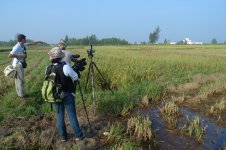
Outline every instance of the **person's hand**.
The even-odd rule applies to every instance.
[[[17,56],[19,58],[27,58],[27,54],[19,54],[21,55]]]
[[[79,71],[75,71],[77,74],[79,79],[81,76],[81,75]]]

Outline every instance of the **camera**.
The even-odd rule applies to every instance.
[[[79,60],[77,59],[81,56],[77,54],[76,55],[72,55],[71,61],[74,62],[74,65],[72,65],[72,68],[78,75],[80,79],[80,72],[84,70],[85,70],[85,66],[87,63],[86,62],[86,58],[83,58]]]
[[[87,50],[88,57],[93,57],[93,53],[95,53],[95,51],[96,50],[92,49],[92,45],[91,44],[91,48]]]
[[[65,98],[65,92],[61,91],[62,92],[58,93],[58,96],[61,100]]]

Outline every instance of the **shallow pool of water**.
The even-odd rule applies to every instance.
[[[149,116],[149,117],[152,122],[152,127],[156,132],[157,140],[159,141],[159,145],[160,149],[176,149],[180,150],[189,149],[210,149],[210,150],[214,149],[218,149],[223,143],[225,139],[226,141],[226,129],[223,127],[219,126],[210,118],[208,118],[200,114],[188,110],[190,109],[182,108],[180,110],[181,115],[182,116],[177,119],[177,124],[176,128],[172,129],[168,128],[164,120],[160,115],[160,110],[156,107],[151,107],[149,108],[138,112],[138,114],[145,116]],[[191,137],[181,134],[178,129],[182,127],[186,122],[187,120],[187,115],[190,120],[195,116],[199,116],[203,127],[208,126],[205,132],[205,134],[200,143],[195,142],[195,141],[194,137]]]

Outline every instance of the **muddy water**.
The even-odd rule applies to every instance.
[[[147,109],[140,112],[139,111],[140,115],[148,115],[152,122],[152,128],[156,131],[156,135],[159,142],[159,145],[160,149],[167,149],[171,150],[175,149],[177,150],[192,149],[202,149],[209,150],[218,149],[223,143],[225,139],[226,141],[226,129],[217,125],[211,118],[206,118],[206,117],[199,114],[194,113],[185,108],[181,108],[179,112],[183,115],[177,119],[177,125],[176,129],[170,129],[166,126],[165,122],[161,116],[160,117],[160,112],[158,108],[154,107],[152,107]],[[205,134],[200,144],[196,143],[194,139],[194,137],[189,137],[180,133],[178,129],[182,127],[185,123],[187,121],[187,117],[186,116],[191,119],[196,115],[200,117],[201,123],[204,128],[207,124],[208,126],[205,133]]]

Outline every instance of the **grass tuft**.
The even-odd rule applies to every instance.
[[[210,108],[210,114],[222,113],[225,109],[226,102],[224,98],[222,98],[222,99],[212,106]]]
[[[123,126],[119,123],[116,123],[112,124],[112,125],[110,129],[110,132],[108,136],[108,139],[107,140],[111,142],[118,142],[121,138],[122,140],[124,130]]]
[[[141,101],[142,102],[140,102],[142,107],[148,107],[148,106],[150,102],[150,101],[149,97],[147,95],[143,97]]]
[[[206,127],[202,127],[200,119],[198,116],[196,116],[192,119],[194,120],[189,120],[189,118],[186,120],[188,120],[186,124],[181,128],[181,130],[190,136],[194,136],[197,142],[200,143],[201,140],[205,134],[205,129],[206,131],[207,125]]]
[[[112,150],[142,150],[142,147],[138,146],[133,143],[129,141],[121,143],[118,143],[111,147]]]
[[[169,125],[173,127],[176,127],[177,119],[177,118],[179,115],[179,109],[177,105],[173,102],[166,102],[164,106],[161,109],[160,107],[160,112],[164,119],[167,123]]]
[[[128,120],[127,125],[127,133],[129,133],[129,134],[134,136],[140,141],[154,141],[155,139],[155,135],[153,131],[151,129],[151,122],[148,117],[143,117],[137,116],[139,117],[132,117]]]

